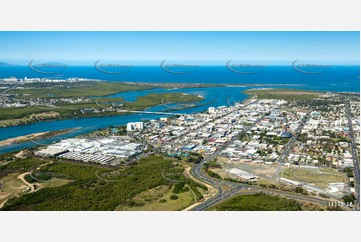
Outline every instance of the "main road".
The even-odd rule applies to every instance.
[[[347,115],[349,130],[349,135],[351,142],[352,156],[354,168],[353,167],[354,176],[356,199],[356,203],[359,210],[360,194],[360,190],[359,192],[360,186],[360,171],[358,155],[357,150],[357,146],[354,137],[354,133],[353,129],[352,122],[350,107],[349,100],[345,100],[345,106]]]
[[[275,173],[275,175],[279,180],[279,174],[281,166],[285,161],[285,160],[288,156],[291,149],[297,140],[297,139],[303,128],[309,117],[309,116],[308,112],[302,119],[300,124],[297,128],[294,135],[293,135],[285,146],[285,147],[281,154],[278,158],[276,162],[278,162],[278,166]]]
[[[237,136],[233,136],[231,140],[227,141],[223,146],[211,155],[204,159],[198,164],[194,165],[191,170],[191,174],[197,179],[215,187],[217,191],[217,193],[214,197],[195,207],[191,210],[197,210],[201,209],[202,210],[207,204],[212,203],[212,202],[221,198],[224,196],[224,192],[220,186],[221,182],[229,184],[231,182],[225,182],[208,176],[203,173],[202,169],[204,165],[205,164],[213,160],[223,151],[231,144],[236,140],[237,140]],[[247,132],[257,123],[263,118],[263,116],[259,118],[251,125],[244,127],[242,133],[246,133]],[[235,184],[234,188],[238,187],[240,190],[241,188],[240,184]]]
[[[228,181],[221,180],[204,174],[203,170],[203,166],[214,159],[224,150],[237,139],[237,135],[229,141],[221,148],[211,155],[204,159],[198,164],[194,165],[191,170],[191,174],[197,179],[212,186],[216,188],[217,192],[215,196],[206,200],[202,203],[192,208],[191,211],[199,211],[206,210],[212,206],[220,202],[225,199],[229,198],[237,194],[246,194],[258,192],[264,192],[270,194],[279,195],[284,197],[301,201],[306,201],[319,204],[323,206],[326,206],[330,204],[330,202],[335,202],[335,200],[328,199],[317,197],[313,197],[305,195],[274,189],[265,188],[257,186]],[[245,127],[242,133],[246,133],[258,122],[264,117],[262,116],[253,123],[252,125]],[[228,190],[223,189],[221,185],[229,187]],[[306,123],[306,119],[302,119],[302,124]]]

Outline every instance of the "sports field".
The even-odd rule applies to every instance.
[[[328,184],[328,183],[343,182],[347,182],[347,178],[344,173],[339,172],[331,168],[322,168],[318,169],[304,168],[293,167],[289,168],[286,168],[282,170],[281,175],[282,177],[293,180],[309,183],[322,188],[326,188]]]

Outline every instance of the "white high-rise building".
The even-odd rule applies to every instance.
[[[209,107],[208,109],[208,113],[216,113],[216,111],[215,107]]]
[[[129,122],[131,123],[127,123],[127,127],[126,130],[129,131],[138,131],[143,129],[144,127],[144,126],[143,122]]]

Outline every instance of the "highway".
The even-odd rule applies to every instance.
[[[349,103],[349,99],[345,101],[345,106],[347,115],[349,130],[349,136],[351,140],[352,157],[353,161],[354,169],[353,167],[354,177],[356,198],[357,200],[356,202],[358,210],[361,208],[359,208],[360,196],[360,171],[358,155],[357,150],[357,146],[354,137],[354,133],[352,123],[351,112]]]
[[[305,195],[274,189],[265,188],[257,186],[228,181],[226,181],[208,176],[209,175],[204,174],[202,169],[205,164],[211,161],[215,158],[225,149],[237,139],[237,137],[234,137],[229,141],[220,149],[210,156],[206,158],[200,163],[193,166],[191,170],[191,174],[197,179],[214,187],[217,191],[216,195],[200,204],[192,208],[191,211],[201,211],[209,209],[212,206],[218,203],[235,195],[242,194],[247,194],[251,193],[262,192],[275,195],[279,195],[286,198],[293,199],[301,201],[306,201],[319,204],[323,206],[327,206],[331,202],[336,202],[333,200],[317,197],[313,197]],[[257,123],[264,117],[261,117],[251,125],[246,127],[241,133],[246,133]],[[300,125],[299,129],[302,129],[303,125],[306,121],[308,117],[305,117]],[[230,187],[226,190],[222,189],[221,185]],[[296,140],[298,136],[294,136],[291,138],[295,137],[294,140]],[[288,143],[291,145],[292,142]]]
[[[191,174],[197,179],[206,183],[216,188],[217,192],[217,193],[214,197],[195,207],[191,210],[202,210],[207,207],[211,204],[212,204],[220,199],[224,196],[228,196],[224,192],[220,186],[221,183],[230,184],[230,182],[226,182],[215,178],[210,177],[204,174],[202,170],[204,164],[205,164],[214,159],[224,150],[237,139],[238,136],[234,136],[231,140],[227,141],[223,147],[219,149],[214,153],[206,158],[200,163],[193,166],[191,170]],[[257,123],[263,118],[263,116],[259,118],[251,125],[247,126],[243,129],[242,133],[246,133],[247,132]],[[238,183],[232,185],[236,189],[243,189],[242,185]]]
[[[191,173],[195,178],[208,184],[216,188],[218,193],[213,197],[194,207],[191,211],[200,211],[205,210],[218,203],[235,195],[247,193],[265,192],[266,194],[279,195],[286,198],[293,199],[301,201],[306,201],[319,204],[323,206],[327,206],[331,202],[337,201],[318,197],[313,197],[305,195],[274,189],[265,188],[257,186],[228,181],[221,180],[216,178],[210,177],[203,173],[202,168],[204,164],[210,161],[215,157],[212,156],[204,160],[203,162],[196,165],[191,169]],[[221,185],[229,187],[229,190],[222,190]]]

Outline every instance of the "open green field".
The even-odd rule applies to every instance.
[[[195,202],[195,198],[191,190],[175,195],[178,197],[176,200],[172,200],[170,197],[175,194],[172,191],[172,186],[162,185],[149,190],[150,191],[145,191],[137,195],[133,198],[118,206],[115,210],[132,211],[174,211],[181,210],[185,208]]]
[[[314,185],[322,188],[326,188],[329,182],[330,183],[343,182],[347,182],[347,178],[345,174],[337,171],[331,168],[310,169],[304,168],[290,167],[292,168],[287,168],[283,169],[280,175],[288,179],[295,180],[303,182],[310,183],[314,184]]]
[[[21,181],[21,180],[17,178],[20,173],[11,173],[0,179],[0,183],[2,184],[2,187],[0,191],[0,205],[8,199],[15,196],[19,196],[19,195],[23,194],[24,189],[28,187]]]
[[[28,192],[24,190],[29,187],[17,177],[21,174],[19,173],[11,173],[0,179],[0,184],[2,184],[2,186],[0,190],[0,209],[2,204],[3,203],[9,199],[26,194]],[[70,182],[71,182],[71,180],[65,179],[60,179],[54,177],[47,181],[34,183],[36,184],[37,190],[46,188],[63,186],[64,185]]]
[[[286,89],[275,89],[271,88],[273,89],[256,89],[246,90],[243,92],[252,96],[256,96],[259,99],[278,99],[288,101],[294,101],[310,99],[320,97],[318,96],[322,95],[326,93],[304,90]]]
[[[37,184],[37,189],[42,189],[46,188],[59,187],[67,184],[71,182],[72,181],[68,179],[64,179],[53,177],[52,178],[48,180],[43,182],[43,181],[35,183]]]
[[[166,188],[173,183],[162,176],[162,171],[166,170],[173,174],[173,169],[184,169],[180,167],[174,167],[174,159],[157,156],[150,156],[141,159],[138,163],[129,167],[115,168],[108,168],[79,163],[63,162],[56,161],[52,163],[49,162],[38,169],[35,174],[37,178],[45,179],[44,187],[38,191],[9,199],[1,210],[59,210],[63,211],[68,210],[97,210],[101,211],[106,210],[114,210],[121,204],[127,204],[127,209],[131,211],[133,207],[138,205],[135,203],[126,203],[133,199],[137,200],[148,191],[157,187],[165,186]],[[193,201],[193,196],[185,193],[189,192],[180,188],[175,192],[173,187],[171,195],[168,190],[164,191],[160,190],[159,193],[166,192],[161,196],[168,201],[164,203],[164,209],[181,209],[189,204]],[[34,170],[37,166],[29,164],[21,170]],[[8,162],[5,166],[9,167],[10,164],[16,164],[18,160]],[[171,199],[172,194],[178,196],[178,199]],[[180,175],[177,179],[187,179]],[[187,183],[194,187],[197,186],[192,183]],[[56,184],[50,185],[45,182],[55,183]],[[0,167],[0,171],[7,169]],[[64,179],[60,181],[53,178]],[[154,207],[154,209],[162,209],[159,207]],[[25,177],[29,183],[29,177]],[[59,182],[64,182],[64,184],[59,184]],[[38,181],[36,183],[43,183]]]

